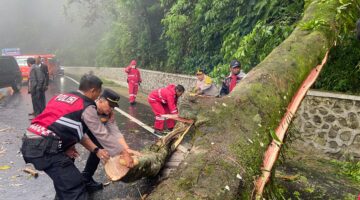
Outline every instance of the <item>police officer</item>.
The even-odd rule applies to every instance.
[[[110,89],[105,88],[100,96],[96,101],[96,105],[91,105],[86,108],[83,114],[83,118],[89,129],[85,137],[89,137],[97,146],[101,148],[104,147],[108,152],[110,156],[115,156],[120,154],[125,161],[125,165],[128,167],[133,167],[133,160],[130,154],[139,155],[139,152],[130,149],[118,127],[114,115],[113,110],[115,107],[119,107],[118,102],[120,98],[119,94],[114,91]],[[88,191],[91,192],[102,189],[103,185],[94,181],[92,177],[97,169],[100,160],[94,153],[90,153],[85,167],[82,173],[84,178],[85,183]]]
[[[58,199],[63,200],[83,200],[87,199],[87,194],[83,178],[80,172],[74,164],[73,159],[79,155],[74,145],[80,143],[91,152],[96,153],[97,157],[105,161],[109,158],[108,152],[104,149],[100,149],[87,137],[82,137],[88,128],[86,123],[82,119],[84,110],[91,105],[95,105],[94,99],[97,99],[101,92],[102,82],[99,78],[93,75],[84,75],[81,79],[78,91],[65,94],[60,94],[52,98],[42,113],[33,119],[24,136],[21,150],[24,159],[26,163],[32,163],[37,170],[44,171],[53,181]]]

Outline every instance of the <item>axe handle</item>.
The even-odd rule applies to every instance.
[[[190,119],[187,119],[179,117],[176,115],[170,114],[166,114],[161,116],[169,119],[172,119],[178,121],[190,124],[192,124],[194,121]]]
[[[174,120],[186,123],[191,124],[195,121],[191,120],[191,119],[180,118],[182,117],[178,117],[174,118]]]

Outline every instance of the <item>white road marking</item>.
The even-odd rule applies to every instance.
[[[115,110],[129,119],[145,129],[154,135],[160,138],[162,137],[154,133],[154,129],[149,126],[145,124],[139,120],[133,117],[124,111],[119,108],[116,107]],[[70,77],[65,75],[65,77],[77,84],[79,85],[79,82],[74,79]]]

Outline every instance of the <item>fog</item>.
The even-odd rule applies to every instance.
[[[86,8],[82,8],[81,5],[73,4],[67,15],[64,14],[64,6],[67,0],[0,0],[0,49],[5,48],[20,48],[22,54],[43,53],[53,53],[57,55],[64,64],[71,65],[92,65],[95,61],[97,45],[102,35],[106,30],[106,19],[99,19],[96,23],[89,27],[84,27],[84,20],[83,15],[87,12]]]

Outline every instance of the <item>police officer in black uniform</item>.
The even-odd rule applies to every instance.
[[[24,159],[26,163],[32,163],[37,170],[44,171],[53,181],[58,199],[63,200],[87,200],[87,195],[86,188],[81,174],[74,164],[73,159],[79,155],[75,148],[75,143],[80,143],[91,152],[95,153],[97,157],[105,161],[109,158],[108,152],[98,147],[87,137],[82,137],[86,133],[88,129],[82,118],[83,111],[90,105],[95,105],[94,99],[97,99],[101,92],[102,82],[99,78],[93,75],[84,75],[81,79],[78,91],[65,94],[60,94],[50,100],[45,109],[42,113],[32,120],[31,124],[25,133],[21,150]]]

